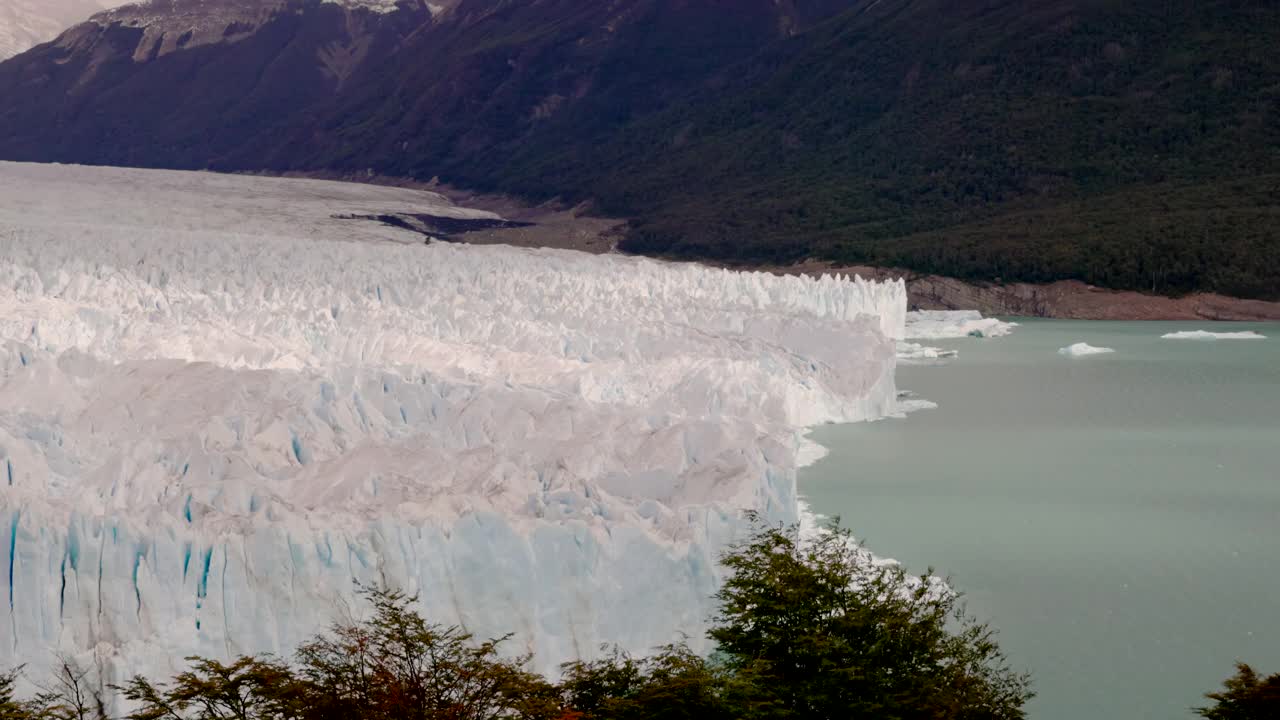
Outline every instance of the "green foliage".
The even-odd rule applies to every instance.
[[[23,670],[21,666],[7,673],[0,673],[0,720],[106,720],[105,708],[98,693],[92,690],[85,680],[87,673],[69,659],[63,657],[59,665],[53,687],[28,700],[17,700],[14,695],[14,688]]]
[[[1280,716],[1280,673],[1262,679],[1248,664],[1237,663],[1235,675],[1225,681],[1223,691],[1205,694],[1207,698],[1214,701],[1215,705],[1196,709],[1197,714],[1209,720],[1272,720]]]
[[[33,720],[34,716],[30,704],[22,702],[15,698],[14,692],[16,683],[22,669],[20,667],[7,673],[0,674],[0,720]]]
[[[775,44],[733,70],[735,81],[711,94],[701,89],[661,112],[649,113],[590,143],[534,133],[508,155],[450,169],[456,179],[526,194],[595,198],[602,210],[633,219],[623,248],[634,252],[745,263],[786,263],[813,256],[839,263],[875,263],[978,280],[1046,282],[1074,278],[1101,286],[1171,295],[1201,290],[1280,300],[1280,266],[1265,260],[1280,253],[1280,122],[1280,5],[1230,0],[1185,1],[970,3],[930,0],[907,4],[864,1],[841,16],[786,42]]]
[[[768,529],[723,558],[731,574],[718,596],[722,609],[711,634],[750,703],[749,717],[827,719],[854,717],[911,718],[1023,718],[1022,706],[1030,697],[1028,677],[1010,671],[990,629],[966,617],[955,593],[927,577],[911,577],[898,565],[875,565],[844,529],[834,526],[811,542],[801,542],[794,530]]]
[[[522,669],[526,658],[511,660],[500,657],[502,639],[478,642],[458,629],[431,625],[409,608],[414,599],[390,590],[369,590],[364,593],[373,606],[373,617],[365,622],[339,624],[299,649],[295,666],[269,658],[242,657],[228,665],[202,658],[188,658],[191,668],[164,686],[138,676],[119,690],[138,708],[127,720],[389,720],[538,720],[551,717],[556,705],[553,687]]]
[[[639,661],[615,649],[609,657],[591,662],[565,664],[560,689],[565,707],[579,720],[732,720],[736,717],[728,701],[727,682],[728,676],[694,653],[683,643],[662,648],[656,655]]]
[[[540,717],[545,709],[539,699],[551,696],[550,686],[522,669],[529,658],[503,659],[499,650],[506,638],[480,642],[458,629],[429,624],[409,607],[412,599],[394,591],[374,590],[366,593],[374,608],[374,618],[362,624],[335,626],[330,634],[306,644],[298,652],[301,676],[307,684],[312,705],[319,703],[319,713],[307,717],[352,717],[410,720],[417,718],[456,718],[460,720],[491,720]]]
[[[305,717],[306,703],[305,690],[299,685],[290,668],[271,659],[241,658],[227,665],[215,661],[192,656],[189,671],[178,674],[168,686],[157,686],[139,675],[120,689],[124,697],[139,707],[127,720],[281,720]]]

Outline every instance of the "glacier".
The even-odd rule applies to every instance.
[[[320,181],[126,169],[0,163],[0,572],[6,583],[0,603],[0,668],[23,663],[38,674],[60,654],[74,658],[105,687],[137,673],[166,676],[192,654],[223,658],[245,653],[285,653],[334,619],[360,615],[358,584],[384,584],[418,594],[424,615],[488,638],[514,632],[515,651],[532,653],[538,671],[595,654],[603,642],[641,653],[686,634],[698,644],[720,576],[718,553],[747,529],[744,510],[756,510],[772,523],[800,521],[795,467],[815,457],[805,429],[821,423],[869,420],[897,413],[896,346],[906,335],[906,287],[845,277],[785,277],[611,255],[422,242],[418,235],[341,216],[415,211],[454,217],[493,217],[422,191]]]

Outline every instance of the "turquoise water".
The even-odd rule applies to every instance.
[[[960,357],[940,366],[899,368],[898,385],[940,405],[899,420],[821,428],[812,436],[832,453],[800,475],[801,489],[818,513],[840,516],[873,551],[922,572],[931,565],[967,594],[970,610],[999,629],[1001,643],[1017,667],[1032,671],[1039,696],[1029,707],[1030,720],[1182,719],[1243,660],[1266,672],[1280,672],[1280,324],[1122,323],[1028,320],[1009,338],[935,342],[960,351]],[[1268,340],[1211,342],[1159,339],[1167,331],[1260,331]],[[1057,349],[1078,342],[1114,348],[1116,354],[1074,358],[1059,356]]]

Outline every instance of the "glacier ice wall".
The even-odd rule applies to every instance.
[[[288,651],[330,620],[361,612],[355,585],[384,583],[418,593],[427,616],[489,637],[512,632],[544,672],[610,642],[640,652],[689,632],[697,641],[718,582],[717,553],[743,530],[742,511],[752,509],[775,521],[797,521],[796,455],[805,425],[883,417],[894,405],[895,338],[902,338],[906,304],[904,285],[738,273],[616,256],[432,244],[388,228],[333,219],[345,213],[405,212],[481,216],[426,192],[315,181],[0,163],[0,583],[0,666],[25,663],[37,670],[64,652],[95,668],[104,684],[135,673],[168,674],[184,656]]]

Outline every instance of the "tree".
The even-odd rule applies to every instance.
[[[19,701],[14,694],[15,685],[21,673],[22,666],[5,673],[0,673],[0,720],[35,720],[30,703]]]
[[[1205,694],[1207,698],[1215,702],[1214,706],[1197,708],[1196,713],[1209,720],[1272,720],[1280,716],[1280,673],[1262,679],[1247,663],[1236,663],[1236,674],[1224,681],[1224,690]]]
[[[914,578],[896,564],[877,564],[836,522],[814,539],[801,540],[797,529],[766,529],[724,555],[723,564],[731,572],[718,596],[722,607],[710,632],[734,676],[733,693],[742,717],[826,719],[861,717],[943,720],[1001,720],[1023,718],[1023,704],[1032,697],[1028,676],[1011,671],[989,628],[966,616],[958,595],[927,575]]]
[[[364,622],[340,623],[298,649],[296,666],[270,658],[243,657],[229,664],[197,657],[188,658],[191,667],[166,685],[157,685],[139,675],[119,690],[138,708],[128,720],[551,720],[559,717],[560,702],[555,687],[523,669],[527,657],[507,659],[499,651],[505,638],[478,643],[460,629],[429,624],[410,608],[415,599],[398,592],[378,589],[363,592],[374,607],[373,618]]]
[[[641,660],[616,649],[599,660],[565,664],[558,685],[525,670],[529,656],[510,657],[502,652],[506,637],[480,642],[460,628],[430,624],[412,609],[415,599],[392,590],[364,590],[374,612],[368,621],[339,623],[301,647],[292,663],[269,657],[243,657],[228,663],[193,656],[188,669],[164,684],[139,676],[117,690],[136,708],[127,720],[818,720],[868,716],[888,720],[1021,720],[1023,703],[1031,696],[1026,676],[1010,671],[988,628],[966,617],[954,592],[929,577],[911,577],[897,565],[875,565],[845,531],[834,525],[816,538],[801,540],[796,529],[764,529],[722,558],[729,575],[718,598],[723,605],[710,634],[720,647],[710,660],[697,655],[684,642],[663,647]],[[21,703],[12,696],[17,672],[0,676],[0,720],[101,720],[101,702],[86,688],[85,673],[66,660],[56,686],[33,702]],[[1252,720],[1252,715],[1204,715],[1212,720]]]
[[[105,710],[83,680],[85,673],[78,670],[76,665],[70,659],[62,658],[55,687],[27,700],[17,699],[14,692],[18,679],[22,676],[23,666],[0,674],[0,720],[104,720]]]
[[[288,666],[270,658],[243,657],[229,664],[191,656],[189,670],[176,676],[169,685],[154,685],[144,677],[136,676],[126,686],[119,688],[125,698],[136,704],[138,709],[128,716],[128,720],[301,720],[307,716],[306,691]]]
[[[523,669],[529,657],[502,658],[501,647],[508,637],[480,642],[458,628],[430,624],[410,608],[415,599],[395,591],[379,589],[364,591],[374,608],[373,618],[364,623],[335,625],[331,633],[305,644],[298,652],[301,677],[308,685],[313,707],[308,718],[367,718],[374,720],[540,720],[554,717],[558,707],[553,686]]]
[[[590,662],[577,662],[564,665],[560,690],[565,706],[580,720],[734,720],[725,696],[727,677],[719,670],[691,651],[685,643],[661,647],[656,655],[639,661],[616,648],[605,658]]]
[[[105,703],[101,692],[88,679],[90,669],[82,668],[73,658],[64,655],[60,657],[51,686],[42,687],[43,692],[35,699],[35,704],[41,707],[42,717],[48,720],[106,720],[107,716]]]

